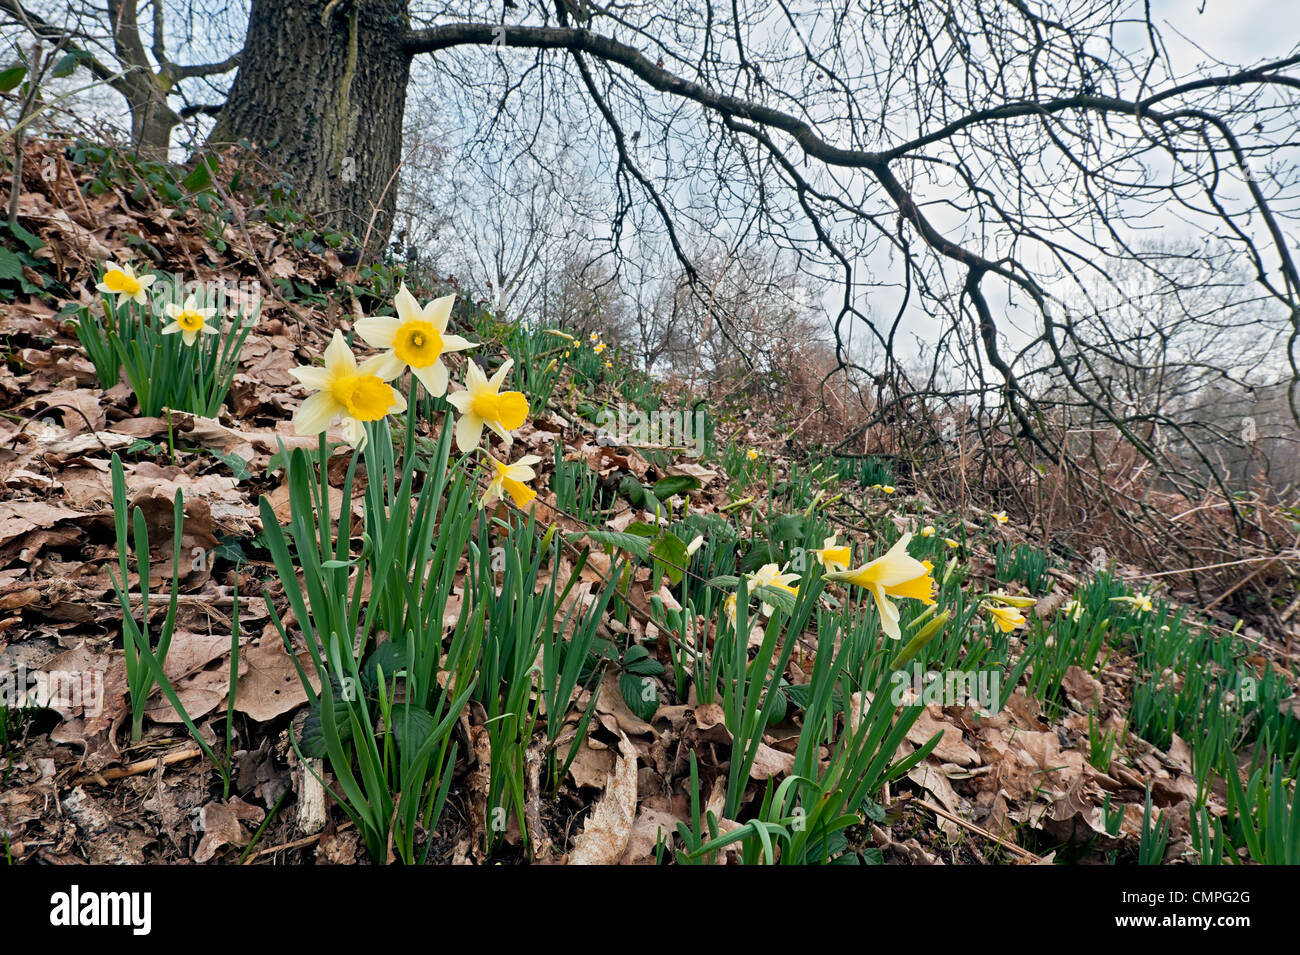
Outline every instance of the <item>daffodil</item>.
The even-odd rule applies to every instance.
[[[130,264],[115,265],[111,264],[96,287],[101,293],[118,295],[118,306],[131,299],[141,305],[147,305],[147,290],[157,280],[153,274],[136,276]]]
[[[525,455],[513,464],[505,464],[489,454],[487,456],[494,470],[494,474],[480,502],[480,507],[485,507],[489,500],[502,500],[508,494],[520,510],[524,509],[537,497],[536,491],[527,486],[527,482],[535,480],[536,474],[532,466],[542,459],[537,455]]]
[[[934,536],[936,532],[934,525],[927,525],[921,529],[920,534],[923,537],[929,538]]]
[[[747,456],[748,460],[753,461],[757,459],[760,453],[754,448],[750,448],[747,452]]]
[[[592,332],[589,337],[590,341],[594,344],[599,342],[600,337],[597,332]]]
[[[1083,605],[1076,599],[1071,599],[1063,606],[1062,611],[1071,618],[1074,622],[1078,622],[1081,618],[1085,609]]]
[[[859,568],[826,574],[826,579],[841,581],[863,587],[871,593],[881,617],[882,627],[891,638],[899,639],[901,635],[899,624],[900,615],[897,606],[889,597],[917,599],[928,605],[933,605],[934,581],[930,574],[934,566],[928,561],[918,561],[906,552],[913,534],[909,533],[903,535],[885,554]]]
[[[1018,608],[1006,606],[999,606],[992,604],[982,604],[983,609],[987,610],[1000,630],[1007,633],[1026,624],[1026,619]]]
[[[1123,596],[1110,598],[1112,602],[1121,602],[1127,604],[1140,613],[1152,612],[1154,608],[1149,596],[1144,594],[1140,594],[1135,596]]]
[[[499,392],[512,366],[514,361],[507,359],[489,380],[474,361],[468,363],[464,390],[449,395],[448,400],[463,414],[456,426],[456,443],[461,452],[470,452],[478,446],[484,425],[496,432],[508,447],[513,440],[509,432],[519,428],[527,418],[529,409],[526,397],[518,391]]]
[[[993,512],[990,516],[999,524],[1005,524],[1009,521],[1008,515],[1004,512],[1001,511],[997,512]]]
[[[406,408],[406,400],[379,375],[382,357],[374,356],[359,367],[341,332],[336,331],[324,354],[324,367],[302,366],[292,369],[290,373],[314,393],[305,400],[295,416],[294,425],[297,434],[305,436],[322,433],[335,418],[343,418],[345,439],[355,447],[361,448],[365,442],[364,422],[380,420],[390,412],[403,412]]]
[[[791,584],[799,579],[800,575],[793,573],[783,573],[778,564],[774,563],[767,563],[754,572],[747,575],[749,582],[748,591],[752,592],[761,586],[766,586],[785,591],[793,595],[797,594],[798,588]],[[763,603],[762,608],[764,613],[770,616],[774,608],[769,604]]]
[[[190,295],[186,299],[182,307],[170,302],[165,304],[165,313],[174,320],[162,329],[162,334],[173,334],[179,332],[186,346],[192,346],[201,334],[218,334],[218,328],[207,324],[207,319],[216,313],[216,308],[199,308],[195,295]]]
[[[954,549],[958,548],[960,545],[958,541],[954,539],[945,537],[944,542],[949,548]]]
[[[813,553],[821,565],[828,571],[841,570],[847,569],[852,558],[850,546],[836,546],[837,534],[825,539],[822,548],[813,550]]]
[[[889,485],[885,485],[881,487],[882,491],[887,494],[893,494],[896,492],[896,488]]]
[[[393,300],[398,316],[376,316],[359,319],[356,324],[356,332],[371,346],[385,350],[380,356],[379,375],[387,381],[396,378],[408,367],[432,396],[442,396],[447,392],[448,370],[441,360],[442,355],[474,347],[472,343],[460,336],[445,334],[455,295],[442,296],[421,306],[403,283]]]
[[[605,367],[608,368],[613,368],[612,361],[607,360],[605,363]]]
[[[999,604],[1020,608],[1029,608],[1035,606],[1038,601],[1034,598],[1025,596],[1013,595],[1001,592],[995,592],[987,595],[987,597]]]
[[[701,534],[692,539],[686,546],[686,552],[688,557],[693,556],[703,544],[705,539],[703,534]]]
[[[737,594],[733,592],[726,599],[724,603],[724,610],[733,628],[736,624],[737,606]]]
[[[607,346],[605,343],[601,342],[596,344],[593,348],[594,354],[601,354],[606,350]]]

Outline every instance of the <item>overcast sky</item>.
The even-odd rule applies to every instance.
[[[1152,9],[1157,20],[1165,25],[1164,36],[1171,55],[1178,58],[1179,65],[1190,67],[1204,61],[1206,57],[1194,47],[1199,46],[1213,57],[1230,62],[1248,63],[1262,58],[1283,56],[1300,42],[1300,3],[1295,0],[1153,0]]]

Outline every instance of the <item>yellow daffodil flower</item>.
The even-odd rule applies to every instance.
[[[608,360],[605,363],[605,367],[608,368],[613,368],[612,362]]]
[[[448,384],[448,370],[441,360],[442,355],[474,347],[472,343],[460,336],[445,334],[456,295],[443,296],[421,306],[403,283],[393,300],[398,316],[376,316],[363,318],[356,322],[356,331],[370,346],[386,350],[379,356],[381,360],[379,375],[387,381],[396,378],[408,367],[432,396],[445,395]]]
[[[297,434],[305,436],[322,433],[337,416],[343,419],[345,439],[358,449],[365,444],[364,422],[379,420],[391,412],[403,412],[406,408],[406,400],[379,376],[381,356],[372,357],[359,367],[341,332],[336,330],[324,354],[324,367],[302,366],[292,369],[290,373],[314,393],[305,400],[295,416],[294,425]]]
[[[958,541],[954,539],[950,538],[944,538],[944,543],[950,548],[955,549],[959,547],[960,545]]]
[[[778,564],[774,563],[767,563],[754,572],[747,575],[749,582],[748,591],[752,593],[757,587],[768,586],[785,591],[796,596],[799,589],[791,584],[800,578],[799,574],[782,572]],[[770,604],[764,603],[762,607],[764,613],[770,616],[774,610]]]
[[[1019,627],[1025,626],[1027,620],[1018,608],[1006,606],[999,606],[991,604],[983,604],[982,607],[989,612],[994,622],[1003,633],[1008,633]]]
[[[831,571],[847,569],[852,559],[850,546],[836,546],[837,534],[825,539],[822,548],[813,550],[813,554],[826,570]]]
[[[199,308],[195,295],[190,295],[186,299],[182,307],[170,302],[166,303],[164,311],[173,321],[162,328],[162,334],[180,333],[186,346],[193,346],[201,334],[218,334],[218,328],[207,324],[207,319],[215,314],[216,308]]]
[[[1004,512],[998,511],[1000,512],[993,512],[990,516],[999,524],[1005,524],[1009,521],[1008,515]]]
[[[124,263],[119,266],[111,264],[105,272],[102,279],[96,286],[100,292],[117,295],[119,306],[132,299],[140,305],[146,305],[148,301],[146,290],[155,283],[156,278],[153,274],[136,276],[131,265]]]
[[[1078,622],[1081,618],[1085,609],[1083,605],[1076,599],[1072,599],[1063,606],[1062,612],[1071,617],[1074,622]]]
[[[753,461],[759,457],[759,453],[755,448],[750,448],[747,452],[747,456],[748,460]]]
[[[606,350],[607,346],[605,343],[601,342],[596,344],[593,348],[594,353],[599,354],[603,353]]]
[[[1149,595],[1141,594],[1134,596],[1124,596],[1111,598],[1111,602],[1119,602],[1126,603],[1140,613],[1152,612],[1154,608]]]
[[[697,535],[692,541],[687,544],[686,551],[688,557],[693,556],[696,551],[703,545],[705,539],[703,535]]]
[[[474,361],[468,363],[464,390],[449,395],[448,400],[463,414],[456,426],[456,442],[460,451],[466,453],[476,448],[479,444],[484,425],[500,436],[507,447],[514,441],[509,432],[519,428],[527,418],[529,411],[527,399],[522,393],[516,391],[498,392],[513,366],[513,360],[507,359],[489,380]]]
[[[489,500],[502,500],[508,494],[520,510],[524,509],[536,498],[537,493],[525,483],[535,479],[536,474],[532,466],[540,461],[541,457],[537,455],[525,455],[513,464],[505,464],[489,454],[487,456],[494,469],[494,474],[480,502],[480,507],[485,507]]]
[[[893,494],[896,492],[896,488],[888,485],[881,486],[882,491],[887,494]]]
[[[936,531],[933,525],[927,525],[921,529],[920,534],[923,537],[929,538],[935,536]]]
[[[892,639],[901,638],[898,607],[888,598],[896,597],[917,599],[928,605],[933,605],[934,581],[930,574],[934,566],[928,561],[918,561],[906,552],[913,534],[907,532],[885,554],[859,568],[826,574],[826,579],[841,581],[863,587],[871,593],[881,617],[882,627]]]
[[[724,610],[733,628],[736,624],[737,604],[737,594],[731,592],[724,603]]]
[[[594,344],[598,342],[600,337],[597,332],[592,332],[589,337],[591,342]]]

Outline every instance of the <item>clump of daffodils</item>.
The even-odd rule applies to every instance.
[[[345,439],[358,449],[365,445],[365,424],[406,410],[407,402],[390,383],[408,370],[433,397],[447,395],[450,374],[442,359],[445,355],[474,348],[473,342],[446,332],[455,296],[443,296],[422,306],[403,284],[394,298],[396,316],[369,317],[357,321],[357,333],[365,342],[382,351],[359,364],[338,330],[325,351],[325,367],[302,366],[291,371],[312,392],[295,415],[295,430],[301,435],[319,434],[337,419],[342,422]],[[507,448],[512,444],[512,432],[522,425],[530,412],[526,397],[521,392],[501,390],[514,363],[507,359],[490,380],[475,362],[468,362],[464,386],[446,398],[462,414],[455,428],[456,444],[463,454],[479,447],[485,426],[498,434]],[[541,460],[531,455],[509,465],[488,456],[495,470],[483,501],[510,496],[522,508],[537,495],[525,485],[536,476],[530,465]],[[199,334],[198,313],[173,315],[180,332]],[[124,283],[114,278],[115,287]]]
[[[931,575],[932,562],[916,560],[906,552],[913,535],[908,533],[902,536],[885,554],[855,569],[848,569],[826,574],[826,579],[843,582],[864,588],[871,594],[881,618],[882,627],[892,639],[901,639],[900,613],[893,598],[916,599],[927,605],[935,605],[933,597],[935,583]]]

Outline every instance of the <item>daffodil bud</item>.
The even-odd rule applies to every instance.
[[[923,627],[903,648],[890,663],[891,669],[897,669],[904,665],[914,657],[930,642],[936,637],[949,620],[950,616],[950,610],[945,610]]]

